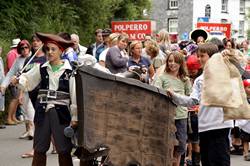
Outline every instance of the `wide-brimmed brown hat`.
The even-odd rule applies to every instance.
[[[61,49],[65,50],[66,48],[71,47],[75,44],[72,41],[68,41],[59,36],[58,35],[45,33],[37,32],[36,34],[39,39],[45,44],[50,43],[48,42],[56,43],[60,48]]]
[[[204,39],[205,41],[208,37],[208,33],[203,29],[197,29],[193,30],[190,34],[190,38],[196,42],[196,41],[199,36],[202,36]]]

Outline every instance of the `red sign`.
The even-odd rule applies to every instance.
[[[201,28],[207,31],[207,32],[216,31],[218,32],[219,31],[224,33],[227,38],[230,38],[231,34],[231,24],[223,23],[214,23],[202,22],[198,22],[197,24],[197,28]]]
[[[151,35],[152,33],[152,25],[150,20],[147,20],[143,21],[112,21],[111,25],[113,34],[115,32],[119,32],[119,33],[123,32],[128,34],[130,39],[133,40],[143,40],[146,34],[147,35]]]

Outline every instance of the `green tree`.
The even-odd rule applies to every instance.
[[[83,0],[85,1],[80,1],[78,5],[77,10],[81,19],[79,23],[80,29],[79,33],[81,37],[81,40],[84,41],[84,44],[87,45],[93,41],[94,33],[95,29],[101,28],[110,27],[110,22],[113,16],[114,11],[118,9],[119,5],[122,0],[101,0],[103,1],[95,0]]]
[[[79,26],[77,24],[78,20],[79,22],[79,17],[74,6],[74,5],[71,4],[67,2],[62,3],[62,1],[60,0],[54,0],[52,4],[50,0],[45,0],[41,1],[36,1],[37,10],[37,14],[42,17],[36,17],[34,21],[38,26],[33,29],[34,33],[36,31],[50,32],[51,33],[66,32],[71,33],[76,32],[79,30]]]
[[[0,1],[0,29],[1,43],[5,43],[5,41],[9,41],[15,37],[19,37],[29,39],[32,34],[38,31],[56,33],[61,32],[78,33],[80,37],[82,44],[87,45],[93,41],[94,37],[94,31],[98,28],[103,28],[110,27],[111,20],[135,20],[144,18],[143,13],[144,8],[150,10],[151,0],[76,0],[53,0],[55,1],[47,0],[9,0],[7,1]]]
[[[25,38],[30,37],[33,32],[39,31],[55,33],[63,31],[73,32],[78,30],[79,28],[76,23],[79,18],[74,7],[68,3],[61,3],[61,0],[54,0],[52,4],[50,0],[37,1],[39,0],[14,0],[10,1],[0,1],[1,11],[0,15],[1,31],[1,35],[12,38],[17,37]]]
[[[145,19],[145,16],[143,14],[143,10],[147,9],[148,10],[150,9],[151,5],[150,0],[125,0],[120,2],[119,9],[115,11],[114,16],[114,18],[119,19],[127,20],[136,19]]]
[[[77,24],[79,17],[74,6],[67,2],[62,3],[62,0],[54,0],[52,4],[50,0],[45,0],[41,1],[37,0],[11,0],[9,1],[0,1],[0,30],[1,42],[5,49],[4,50],[8,51],[8,47],[5,45],[9,45],[9,41],[14,38],[19,37],[22,39],[30,39],[31,35],[35,32],[39,31],[44,32],[58,33],[59,32],[68,32],[70,33],[79,31],[79,27]]]
[[[0,32],[1,36],[6,37],[11,37],[9,38],[18,37],[30,31],[29,19],[30,20],[32,19],[32,15],[28,14],[33,12],[31,7],[24,8],[28,5],[29,6],[33,2],[29,0],[25,1],[20,0],[19,3],[18,3],[13,0],[9,1],[0,1],[0,25],[1,25],[0,29],[1,31]]]

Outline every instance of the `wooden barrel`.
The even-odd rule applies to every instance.
[[[85,153],[80,157],[81,165],[90,165],[85,161],[91,158],[91,154],[96,157],[96,148],[105,147],[109,150],[106,154],[108,157],[107,165],[120,166],[125,166],[132,162],[142,166],[171,166],[173,161],[173,149],[175,142],[175,128],[174,124],[175,106],[165,94],[165,92],[157,88],[133,79],[119,77],[114,75],[107,74],[87,66],[83,66],[77,70],[76,80],[78,115],[79,124],[78,129],[78,142],[79,146],[84,148]]]

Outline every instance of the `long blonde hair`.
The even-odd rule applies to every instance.
[[[168,31],[165,29],[161,29],[158,34],[159,36],[158,35],[159,41],[159,42],[166,45],[170,44],[170,39]]]

